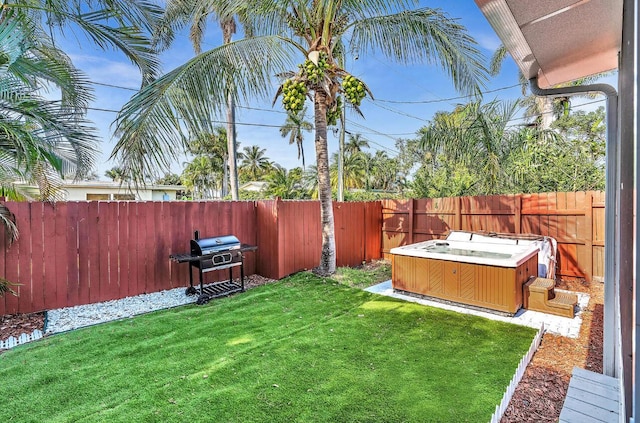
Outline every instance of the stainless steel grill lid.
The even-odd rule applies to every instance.
[[[241,244],[237,237],[229,235],[215,237],[198,239],[193,239],[190,241],[191,249],[191,256],[199,256],[213,254],[220,252],[237,249],[240,249]]]

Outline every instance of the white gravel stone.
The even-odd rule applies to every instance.
[[[197,295],[185,296],[185,287],[170,290],[124,298],[124,299],[58,309],[48,311],[46,333],[50,334],[57,333],[105,322],[126,318],[153,311],[193,303],[197,300]]]

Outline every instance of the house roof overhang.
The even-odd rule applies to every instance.
[[[618,68],[618,55],[621,45],[623,0],[474,0],[487,19],[522,72],[528,79],[537,78],[540,87],[544,88]]]

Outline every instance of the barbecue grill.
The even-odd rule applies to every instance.
[[[196,304],[204,304],[213,298],[225,296],[245,290],[244,279],[244,252],[257,251],[257,246],[241,244],[237,237],[230,235],[206,238],[199,238],[199,232],[195,230],[194,237],[190,242],[190,253],[172,254],[169,259],[179,263],[187,262],[189,266],[189,279],[190,285],[186,290],[187,295],[199,294]],[[229,280],[210,284],[204,286],[204,274],[211,271],[229,269]],[[240,283],[234,283],[233,278],[233,267],[240,267]],[[198,269],[199,279],[199,289],[195,288],[193,282],[193,268]]]

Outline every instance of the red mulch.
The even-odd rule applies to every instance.
[[[603,284],[598,282],[589,283],[583,280],[574,281],[561,281],[556,285],[562,289],[590,293],[590,299],[587,309],[583,311],[581,331],[578,338],[574,339],[549,334],[545,334],[538,350],[534,356],[517,388],[500,423],[541,422],[556,422],[563,405],[571,374],[574,366],[600,373],[602,372],[603,312]]]
[[[23,333],[29,334],[37,329],[44,330],[44,313],[35,313],[31,314],[20,314],[0,316],[0,341],[5,340],[12,336],[18,338]]]

